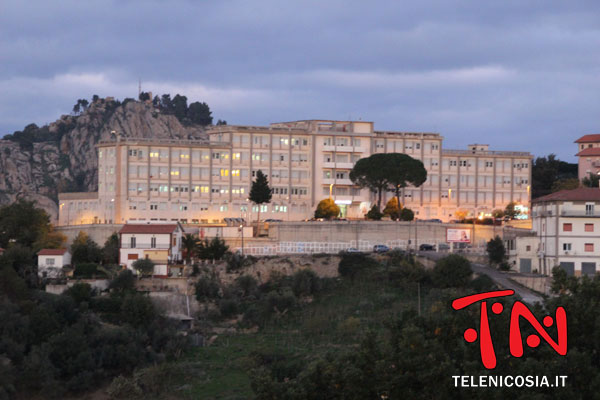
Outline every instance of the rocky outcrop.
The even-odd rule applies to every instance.
[[[48,141],[38,141],[32,144],[25,144],[16,140],[0,140],[0,205],[9,203],[21,198],[35,201],[55,219],[58,211],[57,198],[59,192],[74,191],[97,191],[97,157],[95,147],[99,141],[111,139],[111,131],[116,131],[123,137],[206,139],[202,125],[183,126],[175,116],[163,113],[150,102],[128,101],[122,104],[109,98],[95,100],[81,115],[64,115],[58,120],[39,130],[47,133]]]

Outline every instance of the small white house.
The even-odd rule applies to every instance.
[[[147,224],[126,224],[119,232],[120,245],[119,258],[119,263],[125,266],[129,269],[133,270],[132,265],[136,260],[146,258],[151,259],[155,264],[154,271],[154,275],[159,276],[168,276],[169,271],[167,266],[182,261],[182,239],[184,231],[182,227],[179,223],[173,224],[157,224],[149,223]]]
[[[67,249],[43,249],[38,252],[38,277],[56,278],[62,273],[62,267],[71,263],[71,255]]]

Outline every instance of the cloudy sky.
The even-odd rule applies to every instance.
[[[494,149],[530,151],[536,155],[555,153],[564,160],[575,161],[573,140],[584,134],[600,132],[600,1],[514,0],[488,1],[438,0],[369,2],[363,1],[182,1],[146,0],[94,1],[0,1],[0,134],[11,133],[31,122],[43,125],[70,111],[77,99],[93,96],[136,97],[139,78],[145,91],[186,94],[190,101],[207,101],[215,118],[225,119],[231,124],[266,124],[277,121],[318,118],[372,120],[377,129],[438,132],[446,138],[445,148],[462,148],[471,142],[490,143]]]

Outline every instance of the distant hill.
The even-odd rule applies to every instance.
[[[193,103],[188,107],[186,97],[177,95],[171,100],[169,95],[158,96],[151,100],[147,94],[142,93],[143,102],[128,98],[121,102],[110,97],[102,98],[95,96],[92,101],[78,100],[71,115],[63,115],[56,121],[42,127],[31,124],[21,130],[5,136],[0,141],[0,205],[10,203],[19,198],[34,200],[55,219],[58,212],[57,196],[59,192],[97,191],[97,159],[95,146],[99,141],[110,139],[112,130],[116,131],[123,137],[194,139],[206,139],[205,126],[212,123],[211,111],[205,103]]]

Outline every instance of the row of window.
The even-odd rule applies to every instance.
[[[141,210],[162,211],[172,210],[173,211],[207,211],[212,208],[213,211],[225,212],[230,210],[235,211],[239,210],[240,213],[248,212],[248,205],[232,205],[224,204],[211,206],[206,203],[171,203],[170,205],[166,202],[151,203],[143,202],[135,202],[131,201],[129,204],[129,210]],[[274,203],[269,205],[253,205],[251,208],[252,212],[264,212],[268,212],[270,207],[272,212],[288,212],[288,205]]]
[[[594,252],[594,243],[584,243],[584,252],[590,252],[590,253]],[[572,251],[572,243],[563,243],[563,251]]]
[[[573,230],[573,224],[571,223],[563,223],[563,232],[572,232]],[[587,232],[594,232],[594,224],[592,223],[584,223],[584,231]]]

